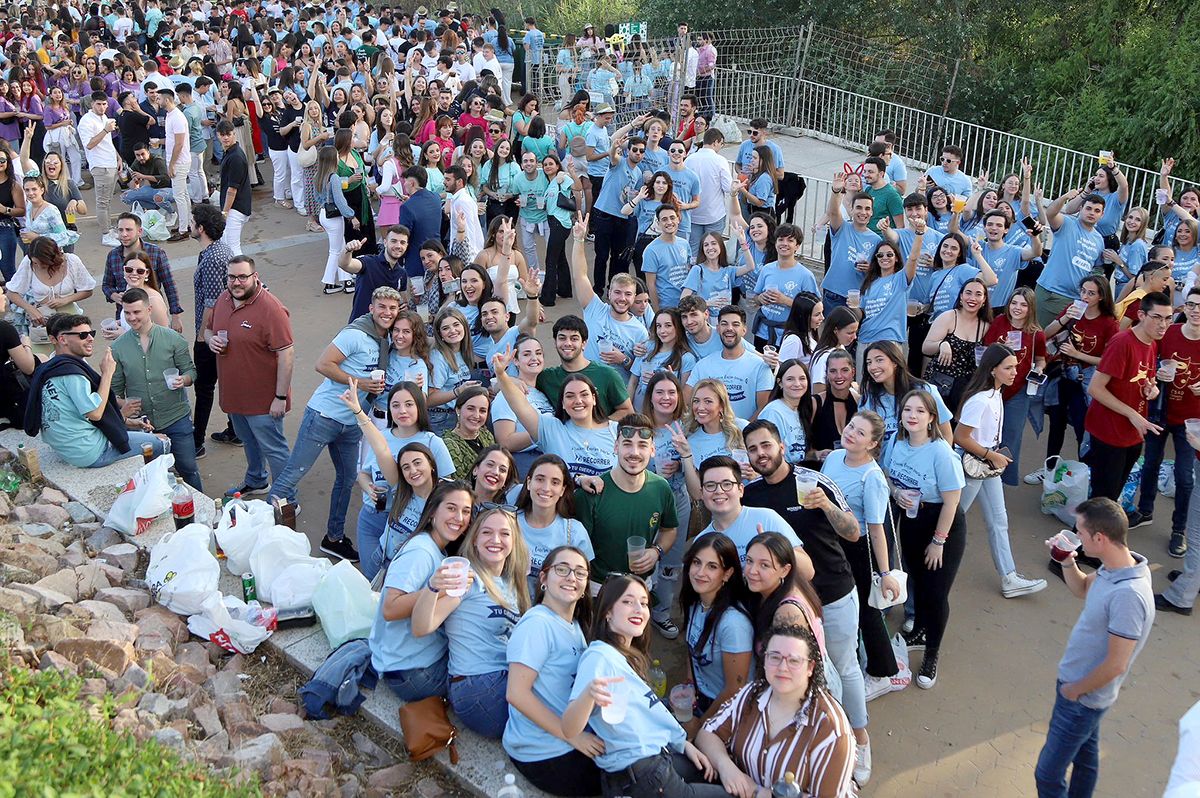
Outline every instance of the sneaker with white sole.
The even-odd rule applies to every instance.
[[[1006,598],[1012,598],[1034,594],[1046,588],[1047,584],[1044,579],[1029,579],[1014,571],[1004,576],[1002,580],[1001,589],[1002,595]]]
[[[866,701],[869,702],[877,698],[903,687],[895,687],[890,677],[877,677],[864,675]]]
[[[660,635],[669,640],[674,640],[679,636],[680,630],[670,617],[668,616],[661,619],[651,617],[652,625]]]
[[[930,689],[935,686],[937,678],[938,652],[926,649],[922,664],[916,679],[918,687],[925,689]]]
[[[1034,485],[1041,484],[1044,480],[1046,476],[1046,471],[1044,467],[1042,467],[1023,477],[1023,482],[1028,485]]]
[[[855,749],[855,761],[853,771],[853,780],[861,787],[865,786],[870,779],[872,770],[872,761],[870,741],[865,744],[860,745],[856,744]]]
[[[914,625],[914,618],[906,618],[901,627],[902,632],[906,634],[912,632]]]

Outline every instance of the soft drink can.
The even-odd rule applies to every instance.
[[[242,574],[241,580],[242,582],[243,598],[246,603],[257,600],[257,593],[255,576],[250,571]]]

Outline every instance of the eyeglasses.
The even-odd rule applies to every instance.
[[[564,563],[557,563],[550,568],[556,575],[562,578],[566,578],[573,575],[578,581],[583,582],[587,580],[589,576],[589,571],[585,568],[574,568]]]
[[[252,272],[244,275],[227,274],[227,280],[230,282],[249,282],[256,274],[256,272]]]
[[[1200,302],[1189,301],[1184,303],[1184,306],[1186,309],[1193,310],[1200,308]]]
[[[84,340],[95,337],[97,332],[94,330],[86,330],[88,331],[68,332],[63,332],[59,335],[68,336],[74,336]]]
[[[1165,323],[1169,324],[1171,321],[1171,315],[1165,315],[1153,313],[1148,313],[1144,316],[1149,320],[1160,323]]]
[[[797,671],[803,668],[805,664],[809,662],[811,658],[805,657],[792,657],[786,656],[779,652],[770,651],[765,654],[764,661],[767,666],[778,668],[784,665],[788,671]]]
[[[149,270],[145,268],[133,267],[124,267],[124,274],[143,275],[148,274]]]
[[[518,508],[514,505],[503,503],[489,502],[481,502],[479,506],[481,510],[499,510],[510,513],[516,513]]]
[[[733,491],[739,483],[732,480],[727,480],[716,482],[704,482],[701,487],[705,493],[714,493],[718,492],[727,493]]]
[[[618,433],[620,437],[626,440],[632,440],[635,436],[643,440],[649,440],[653,438],[653,430],[642,427],[623,426],[618,428]]]

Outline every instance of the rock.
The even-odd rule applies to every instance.
[[[299,714],[299,709],[296,704],[279,697],[274,697],[268,704],[268,712],[274,714]]]
[[[66,545],[51,537],[47,538],[34,537],[26,534],[22,531],[16,535],[13,543],[33,546],[45,553],[58,558],[62,557],[66,551]]]
[[[189,635],[185,620],[169,610],[159,605],[152,605],[134,612],[134,618],[139,627],[144,634],[159,634],[173,638],[176,644],[187,642]]]
[[[60,559],[60,563],[63,567],[72,568],[87,564],[89,560],[87,553],[82,542],[77,540],[67,546],[65,553]]]
[[[411,766],[407,763],[401,763],[377,771],[368,778],[367,784],[369,788],[384,791],[396,791],[402,788],[412,777]]]
[[[48,650],[42,653],[38,666],[40,670],[54,670],[73,674],[77,673],[77,668],[74,663],[55,651]]]
[[[40,576],[26,569],[0,562],[0,584],[21,583],[25,584],[35,582]]]
[[[140,655],[144,652],[159,652],[169,657],[174,655],[174,641],[159,634],[140,634],[135,642],[135,651]]]
[[[54,612],[64,605],[73,601],[70,597],[51,589],[34,584],[13,584],[13,589],[26,593],[34,597],[38,602],[39,609],[49,612]]]
[[[125,680],[135,688],[143,690],[148,689],[152,681],[148,672],[135,662],[128,667],[122,677]]]
[[[72,603],[79,600],[77,578],[75,572],[69,569],[63,569],[39,580],[34,585],[56,591],[69,598]]]
[[[85,678],[79,694],[83,698],[100,698],[108,694],[108,686],[103,678]]]
[[[124,622],[105,620],[95,620],[89,627],[86,635],[89,639],[98,640],[106,640],[120,644],[128,644],[131,648],[138,636],[139,630],[137,625]]]
[[[25,506],[17,507],[11,514],[10,519],[17,523],[39,523],[48,524],[55,528],[60,528],[71,519],[70,513],[63,507],[50,504],[31,504]]]
[[[222,672],[237,674],[242,674],[245,663],[245,658],[241,653],[236,653],[229,657],[221,669]],[[225,656],[228,652],[218,647],[214,659],[214,664],[219,664],[221,658]],[[214,654],[210,647],[210,655]]]
[[[112,586],[120,586],[125,580],[126,573],[121,569],[108,563],[100,561],[92,561],[90,564],[103,572],[106,576]]]
[[[248,771],[257,772],[260,776],[265,778],[269,773],[271,766],[282,762],[285,751],[283,744],[279,737],[272,733],[266,733],[248,740],[241,744],[231,755],[235,766]]]
[[[207,762],[216,764],[229,754],[230,742],[227,733],[223,730],[197,743],[194,750],[197,756]]]
[[[0,490],[0,521],[7,521],[13,509],[13,504],[7,494]]]
[[[205,684],[205,688],[213,698],[218,708],[222,708],[227,704],[246,701],[246,694],[242,688],[242,682],[237,673],[228,671],[221,671],[214,674]]]
[[[53,615],[39,614],[30,627],[30,639],[51,648],[56,647],[61,640],[84,637],[84,633],[77,627],[65,619]]]
[[[21,526],[22,533],[30,537],[39,538],[47,538],[53,535],[57,532],[56,528],[48,524],[42,523],[26,523]]]
[[[171,727],[164,727],[155,732],[152,739],[165,747],[169,748],[182,749],[184,745],[184,735],[179,731]]]
[[[0,612],[10,615],[23,622],[31,619],[38,611],[40,602],[37,597],[29,593],[8,587],[0,587]]]
[[[101,598],[96,598],[78,602],[73,608],[83,611],[92,619],[116,621],[123,622],[127,620],[126,616],[117,605]]]
[[[207,651],[201,643],[187,642],[177,647],[175,660],[179,667],[181,673],[188,679],[198,684],[204,684],[213,668],[209,661]]]
[[[25,645],[25,635],[20,623],[13,618],[8,616],[0,616],[0,647],[6,648],[15,648]]]
[[[45,577],[58,570],[58,558],[47,553],[32,543],[22,543],[6,548],[0,548],[0,561],[15,568],[24,570],[34,575],[34,579],[39,579]]]
[[[133,648],[131,644],[122,644],[107,640],[83,638],[70,638],[59,641],[53,649],[78,665],[88,660],[116,674],[124,673],[134,658]]]
[[[98,591],[111,587],[111,582],[107,573],[99,563],[88,563],[73,569],[78,581],[77,593],[79,599],[92,599]]]
[[[141,711],[146,712],[153,715],[161,720],[165,720],[171,709],[172,702],[164,695],[160,693],[151,692],[143,694],[136,707]]]
[[[224,731],[216,706],[208,702],[194,707],[191,711],[192,718],[203,730],[206,737],[212,737]]]
[[[116,566],[124,571],[133,571],[137,566],[139,551],[137,547],[129,543],[119,543],[101,550],[98,556],[102,560]]]
[[[395,763],[394,757],[375,743],[368,737],[360,732],[353,732],[352,738],[357,750],[368,766],[376,768],[389,766]]]
[[[150,604],[150,597],[147,592],[131,588],[119,587],[105,587],[96,591],[95,596],[98,601],[109,602],[123,612],[135,615],[141,610],[146,609]]]
[[[260,716],[259,723],[265,727],[271,732],[280,733],[299,730],[304,728],[304,721],[294,714],[271,713]]]
[[[425,777],[418,782],[417,787],[418,794],[423,798],[439,798],[445,794],[443,789],[432,777]]]
[[[63,507],[68,513],[71,521],[76,524],[87,523],[93,522],[97,520],[95,516],[86,506],[81,503],[73,501],[69,501]]]
[[[358,798],[362,793],[361,784],[357,777],[352,774],[345,774],[340,779],[340,798]]]
[[[123,538],[119,532],[111,528],[103,526],[88,536],[85,541],[88,547],[94,551],[101,551],[106,548],[123,542]]]
[[[334,768],[333,757],[329,751],[322,749],[305,748],[301,753],[301,758],[305,761],[316,765],[316,775],[327,776],[332,775]]]
[[[32,504],[36,499],[37,491],[30,483],[25,483],[20,486],[14,500],[15,506],[23,506]]]
[[[50,504],[58,506],[64,506],[70,499],[67,495],[56,489],[51,487],[45,487],[41,492],[38,498],[38,503],[43,504]]]
[[[267,728],[258,722],[250,705],[244,701],[236,701],[219,707],[219,713],[226,731],[234,742],[259,736],[268,732]]]

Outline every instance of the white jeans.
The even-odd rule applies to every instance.
[[[206,175],[203,168],[204,152],[192,152],[188,177],[189,197],[193,203],[199,203],[209,195]]]
[[[1000,475],[983,480],[967,478],[961,496],[961,504],[964,514],[969,511],[977,496],[981,498],[981,510],[988,536],[989,549],[997,572],[1002,577],[1016,570],[1009,538],[1007,511],[1005,506],[1003,486]]]
[[[329,244],[327,260],[322,280],[323,284],[337,284],[352,279],[353,275],[338,268],[338,261],[342,250],[345,244],[345,219],[339,215],[332,218],[327,216],[323,208],[319,213],[320,223],[327,233]]]
[[[287,151],[291,198],[298,213],[305,216],[307,212],[305,204],[303,169],[299,161],[299,153],[288,150]]]
[[[548,238],[549,230],[549,222],[531,223],[519,218],[518,222],[521,234],[521,246],[527,262],[527,268],[538,268],[540,263],[538,258],[537,241],[537,236],[541,236],[544,240]]]
[[[181,167],[177,167],[171,181],[172,191],[175,199],[178,223],[177,230],[186,233],[190,232],[191,210],[191,202],[188,182],[190,174]]]
[[[242,254],[241,243],[241,235],[242,229],[249,217],[249,216],[231,208],[226,216],[226,228],[222,240],[230,249],[232,254],[236,256]]]
[[[281,150],[269,149],[269,156],[272,164],[273,180],[273,199],[278,202],[288,198],[290,183],[289,178],[288,149]]]
[[[507,106],[512,104],[511,91],[513,77],[515,66],[515,62],[501,62],[500,64],[502,73],[501,78],[501,90],[503,102]]]

